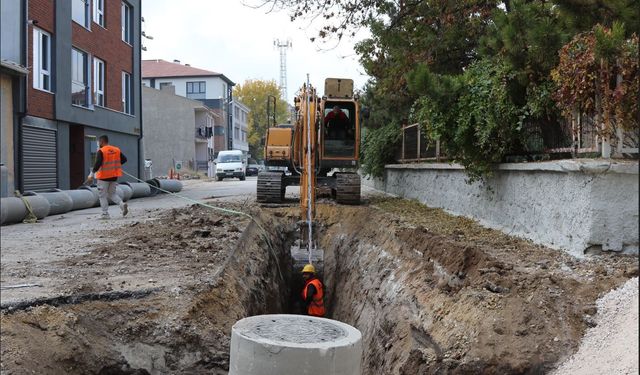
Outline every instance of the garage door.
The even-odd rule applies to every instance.
[[[57,187],[57,151],[56,131],[37,127],[24,126],[22,129],[23,133],[23,187],[24,191],[41,191]]]

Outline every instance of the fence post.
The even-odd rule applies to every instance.
[[[416,125],[417,129],[417,159],[420,159],[421,157],[421,128],[419,123]]]
[[[573,144],[572,157],[575,158],[577,157],[579,146],[580,148],[581,136],[581,130],[579,122],[579,113],[577,108],[574,108],[572,112],[571,119],[571,124],[573,139]]]
[[[440,162],[440,142],[437,138],[435,148],[436,146],[435,154],[436,158],[436,162]]]
[[[405,128],[403,124],[402,126],[402,142],[401,157],[401,161],[402,163],[405,159]]]

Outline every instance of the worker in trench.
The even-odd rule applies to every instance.
[[[126,216],[128,212],[128,205],[117,195],[116,190],[118,184],[117,180],[122,174],[122,164],[126,163],[127,159],[118,147],[109,144],[109,139],[107,135],[103,135],[99,137],[99,150],[97,151],[96,160],[92,171],[86,179],[90,183],[97,178],[97,186],[99,194],[99,199],[102,212],[101,219],[106,220],[110,218],[108,210],[109,206],[109,199],[120,207],[122,216]]]
[[[322,282],[317,277],[314,265],[308,264],[302,268],[302,276],[304,280],[304,286],[301,295],[306,314],[311,316],[324,317],[325,313],[323,298],[324,294]]]

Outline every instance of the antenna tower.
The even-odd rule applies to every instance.
[[[292,44],[290,39],[283,41],[275,38],[274,43],[274,47],[278,48],[280,53],[280,79],[279,84],[282,98],[287,102],[287,78],[286,57],[287,49],[291,48]]]

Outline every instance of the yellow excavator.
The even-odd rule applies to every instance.
[[[315,213],[316,192],[319,187],[329,188],[338,204],[360,204],[361,181],[357,171],[359,160],[361,109],[358,96],[353,93],[353,79],[327,78],[325,82],[325,91],[322,97],[318,96],[316,89],[307,82],[299,91],[294,100],[295,106],[295,118],[292,124],[275,125],[275,98],[271,97],[267,107],[269,123],[265,139],[264,157],[267,171],[258,174],[257,187],[257,202],[277,203],[284,202],[286,186],[300,186],[300,227],[302,235],[300,241],[291,248],[294,269],[308,263],[315,264],[317,269],[322,273],[323,251],[317,248],[313,233]],[[367,110],[362,110],[363,117],[367,117]]]
[[[259,202],[279,203],[284,201],[286,187],[301,185],[301,206],[306,207],[307,199],[315,200],[315,190],[319,187],[330,188],[337,203],[344,204],[358,204],[360,200],[360,176],[356,173],[359,162],[359,152],[361,129],[361,110],[358,96],[353,93],[353,79],[327,78],[325,82],[325,90],[322,98],[317,95],[316,89],[306,84],[301,88],[294,100],[296,117],[292,124],[275,125],[275,98],[271,98],[268,108],[270,124],[265,137],[264,156],[266,171],[259,174],[257,184],[257,198]],[[309,156],[311,160],[311,171],[306,168]],[[310,183],[312,190],[311,197],[308,193]],[[304,178],[308,173],[313,179]],[[275,168],[281,169],[276,171],[270,170]]]

